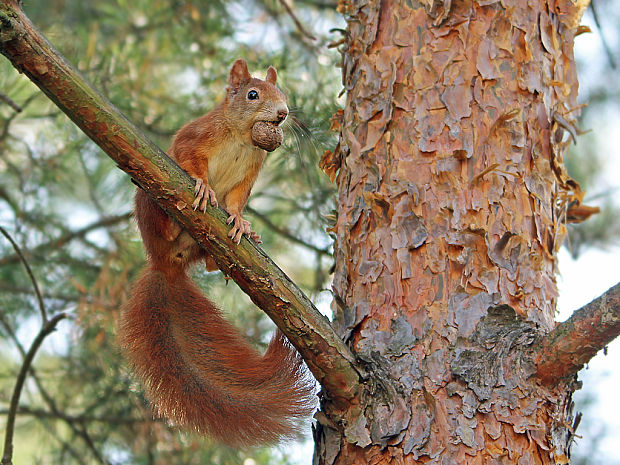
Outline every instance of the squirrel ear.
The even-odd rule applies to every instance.
[[[237,59],[234,63],[231,69],[229,77],[229,85],[232,91],[235,92],[239,91],[242,85],[250,81],[251,80],[251,76],[248,70],[247,64],[244,59]]]
[[[265,80],[270,83],[275,85],[277,78],[277,73],[276,69],[272,66],[270,66],[267,71],[266,78]]]

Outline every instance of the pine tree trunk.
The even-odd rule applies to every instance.
[[[593,355],[620,334],[620,283],[558,326],[554,324],[556,254],[565,233],[564,221],[573,221],[582,196],[579,186],[565,174],[562,157],[575,129],[577,82],[571,48],[584,5],[560,0],[554,5],[485,1],[480,5],[433,2],[419,5],[410,1],[339,2],[349,23],[343,54],[343,76],[347,94],[346,108],[333,120],[341,134],[337,151],[325,155],[321,164],[330,177],[338,174],[339,204],[335,231],[334,329],[274,264],[248,243],[231,248],[222,212],[209,210],[198,218],[189,207],[193,198],[190,180],[74,70],[23,15],[18,0],[0,1],[0,51],[36,84],[204,246],[300,350],[323,389],[322,409],[317,415],[315,464],[567,464],[572,436],[571,394],[578,385],[575,374]]]
[[[582,11],[569,2],[414,2],[410,0],[340,2],[339,10],[347,17],[348,33],[343,54],[343,81],[348,94],[344,113],[339,115],[340,141],[337,150],[322,160],[326,171],[337,172],[338,209],[333,309],[336,329],[376,379],[356,402],[346,405],[324,398],[316,435],[315,464],[567,464],[572,431],[571,394],[578,385],[573,376],[547,388],[537,383],[531,353],[543,335],[555,327],[557,252],[564,236],[566,207],[580,189],[565,173],[562,158],[570,137],[575,135],[577,81],[572,45]]]

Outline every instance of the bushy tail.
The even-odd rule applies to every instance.
[[[249,446],[269,444],[295,436],[299,421],[311,413],[315,404],[314,383],[300,356],[281,333],[277,330],[264,356],[260,355],[220,313],[183,271],[175,274],[161,273],[149,265],[134,285],[131,298],[121,314],[120,339],[129,360],[146,389],[147,396],[154,405],[157,413],[184,427],[188,427],[232,446]]]

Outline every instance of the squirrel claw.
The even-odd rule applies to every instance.
[[[233,226],[229,232],[227,237],[231,238],[234,243],[239,244],[241,240],[243,233],[252,237],[251,233],[253,232],[251,229],[249,221],[243,219],[243,218],[240,214],[234,213],[229,216],[226,222],[229,224],[233,223]]]
[[[257,244],[261,244],[262,242],[260,234],[252,230],[251,230],[249,234],[250,239],[251,239]]]
[[[194,178],[196,182],[194,192],[196,197],[192,205],[194,210],[199,209],[206,213],[207,204],[210,202],[212,206],[218,207],[217,197],[215,193],[206,182],[199,178]]]

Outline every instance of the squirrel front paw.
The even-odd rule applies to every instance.
[[[192,205],[194,210],[198,209],[198,208],[204,212],[206,212],[207,203],[210,202],[212,206],[218,207],[218,203],[215,192],[210,187],[207,182],[199,178],[192,178],[196,181],[195,190],[195,199]]]

